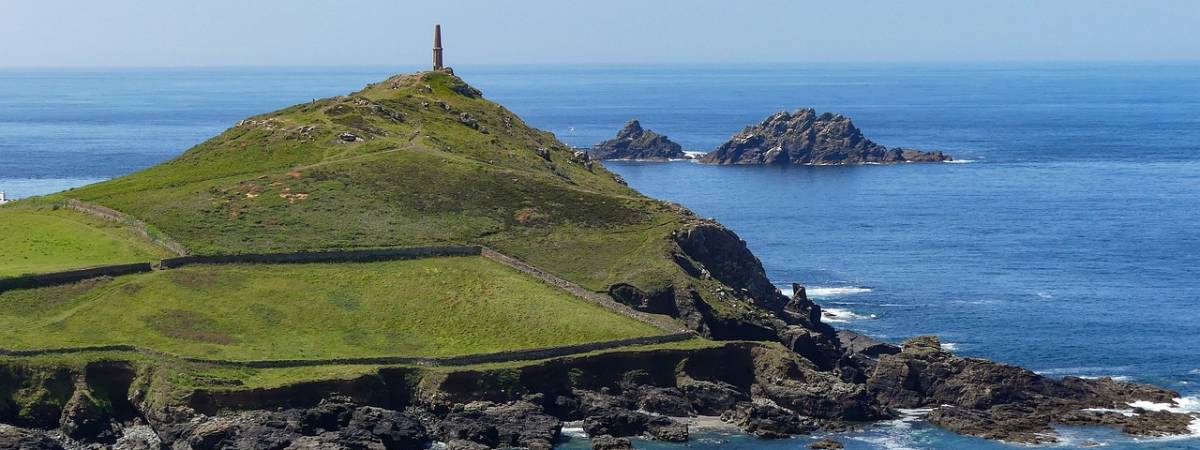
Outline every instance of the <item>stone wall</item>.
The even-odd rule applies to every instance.
[[[112,277],[136,273],[152,271],[152,266],[149,262],[101,266],[96,267],[41,274],[24,275],[0,279],[0,292],[13,289],[34,288],[71,283],[91,278],[106,276]]]
[[[151,233],[147,224],[123,213],[103,206],[87,203],[73,199],[66,199],[66,206],[73,210],[111,221],[126,224],[137,233],[174,253],[182,256],[189,254],[183,245],[160,233]]]
[[[277,360],[231,360],[185,357],[155,350],[126,344],[20,350],[0,349],[0,356],[34,356],[107,351],[132,352],[154,356],[174,358],[196,363],[234,367],[263,368],[280,368],[331,365],[402,365],[425,366],[461,366],[488,363],[535,360],[559,357],[629,346],[659,344],[684,341],[697,337],[693,332],[683,332],[671,334],[650,336],[550,347],[481,354],[445,357],[414,357],[402,356]]]
[[[485,247],[480,251],[482,256],[515,269],[605,308],[642,322],[650,324],[666,331],[683,332],[685,328],[667,318],[644,313],[614,300],[611,296],[590,291],[576,284],[556,276],[534,266],[507,255],[495,251]]]
[[[160,267],[170,269],[192,264],[272,263],[356,262],[363,262],[414,259],[447,256],[475,256],[480,254],[482,248],[475,246],[431,246],[388,249],[374,249],[302,252],[195,256],[187,256],[165,259],[160,262]]]

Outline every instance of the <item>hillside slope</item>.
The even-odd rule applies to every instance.
[[[612,290],[620,299],[648,311],[682,316],[692,328],[713,335],[736,337],[772,337],[786,300],[767,282],[761,266],[734,234],[714,223],[700,221],[682,207],[642,196],[584,153],[574,151],[550,134],[533,128],[456,77],[441,71],[395,76],[348,95],[314,101],[248,119],[166,163],[127,176],[60,194],[113,208],[143,220],[179,241],[194,254],[240,253],[443,244],[482,244],[519,258],[600,293]]]

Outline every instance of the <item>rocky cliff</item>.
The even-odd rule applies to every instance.
[[[818,114],[812,109],[800,109],[791,113],[784,111],[773,114],[758,124],[745,128],[715,150],[701,157],[700,162],[716,164],[780,164],[842,165],[849,164],[919,162],[935,162],[950,161],[952,157],[936,151],[928,152],[898,148],[889,149],[866,138],[848,117],[831,113]]]
[[[615,138],[598,143],[591,151],[593,157],[604,160],[622,159],[635,160],[658,160],[681,159],[687,157],[680,145],[672,141],[666,136],[643,128],[637,120],[631,120],[619,131]]]
[[[19,426],[0,425],[0,448],[40,449],[97,448],[208,450],[231,448],[322,449],[413,449],[444,441],[452,449],[510,448],[549,449],[561,436],[565,421],[579,421],[590,436],[642,436],[661,441],[689,441],[688,416],[715,416],[762,439],[846,429],[857,422],[896,418],[907,408],[931,408],[929,420],[957,432],[1014,442],[1045,443],[1058,439],[1050,424],[1118,426],[1131,435],[1154,436],[1186,433],[1195,416],[1166,412],[1120,411],[1137,399],[1168,403],[1178,394],[1164,389],[1103,379],[1051,379],[1017,367],[956,356],[940,348],[936,337],[917,337],[898,347],[843,331],[838,337],[838,368],[828,370],[778,343],[740,342],[673,348],[628,349],[521,364],[452,369],[387,367],[349,379],[301,382],[277,387],[246,389],[227,386],[199,387],[171,402],[160,401],[156,393],[169,388],[166,377],[179,377],[149,365],[103,362],[72,370],[44,370],[0,364],[1,419]]]

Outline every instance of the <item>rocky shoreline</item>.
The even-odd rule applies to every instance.
[[[790,347],[768,342],[732,342],[701,349],[628,350],[551,360],[519,367],[428,372],[411,369],[381,369],[378,373],[336,383],[317,382],[248,392],[194,391],[182,405],[157,405],[138,382],[147,376],[125,363],[93,363],[82,374],[83,384],[64,408],[40,410],[19,427],[0,425],[0,448],[53,449],[97,448],[201,450],[235,448],[305,449],[417,449],[441,442],[449,449],[523,448],[548,449],[561,439],[565,424],[578,424],[599,449],[629,448],[628,436],[671,442],[688,442],[695,419],[719,417],[720,422],[765,440],[824,431],[846,431],[872,421],[899,418],[905,409],[926,408],[929,421],[955,432],[1018,443],[1039,444],[1057,441],[1051,424],[1114,426],[1139,437],[1186,434],[1195,416],[1168,412],[1115,412],[1135,401],[1171,402],[1179,395],[1169,390],[1105,379],[1048,378],[1020,368],[973,358],[960,358],[941,348],[937,337],[921,336],[894,347],[848,331],[838,331],[832,369],[825,369],[797,352],[815,341],[795,338]],[[128,386],[124,392],[106,392],[85,386]],[[107,402],[118,407],[106,412],[94,404]]]

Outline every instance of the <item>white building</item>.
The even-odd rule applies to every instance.
[[[3,191],[0,191],[0,205],[2,205],[8,202]]]

